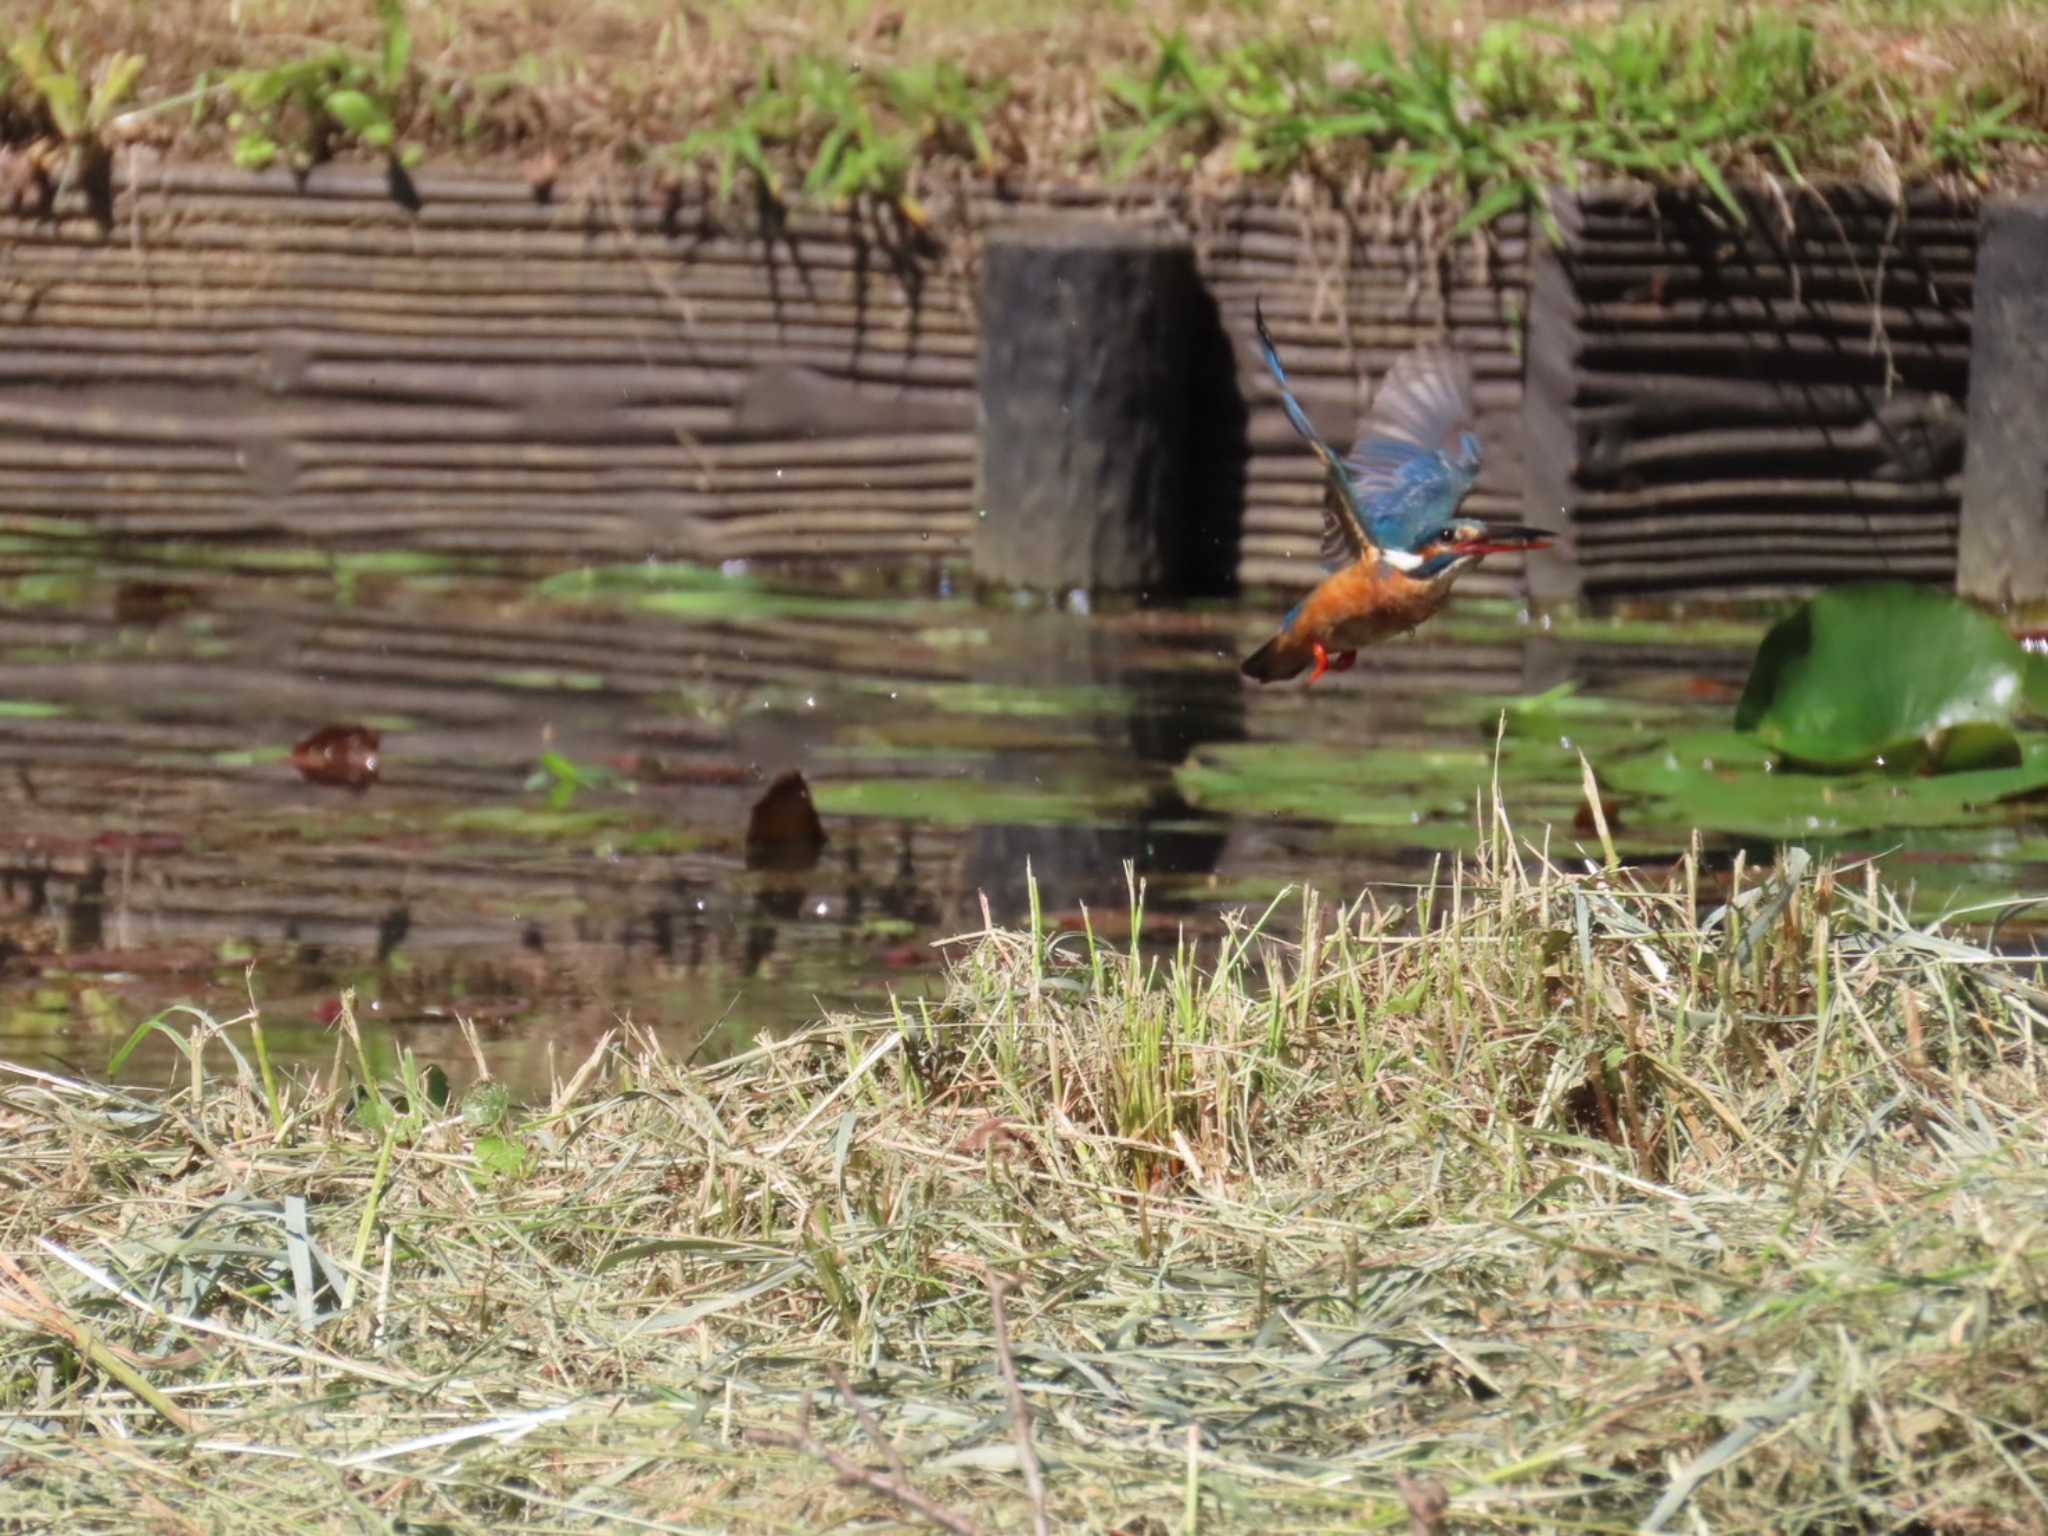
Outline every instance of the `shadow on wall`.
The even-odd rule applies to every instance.
[[[1180,574],[1182,594],[1199,597],[1235,595],[1248,480],[1248,406],[1241,392],[1235,347],[1216,301],[1206,284],[1197,282],[1189,307],[1195,329],[1190,341],[1188,410],[1192,459],[1188,466],[1185,564]]]

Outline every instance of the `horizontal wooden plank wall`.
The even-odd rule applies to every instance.
[[[596,197],[539,205],[523,180],[421,179],[418,210],[400,208],[380,175],[327,167],[302,187],[284,176],[164,165],[121,177],[109,230],[67,205],[56,220],[0,217],[0,519],[61,517],[114,534],[633,558],[910,561],[963,556],[974,508],[972,240],[903,249],[843,218],[793,212],[770,241],[724,229],[706,206]],[[974,200],[969,223],[1064,216],[1133,218],[1190,228],[1236,348],[1251,451],[1241,573],[1252,582],[1311,579],[1321,489],[1248,345],[1253,298],[1261,297],[1309,405],[1333,436],[1349,437],[1364,393],[1358,382],[1412,342],[1449,331],[1475,356],[1489,451],[1480,504],[1518,511],[1519,368],[1513,347],[1527,241],[1519,228],[1435,260],[1393,231],[1370,238],[1257,198],[1196,212],[1175,195],[1138,189]]]
[[[415,212],[397,205],[380,175],[328,167],[301,188],[288,177],[171,165],[122,179],[110,230],[68,206],[57,220],[0,216],[0,524],[54,517],[124,535],[626,558],[910,563],[964,559],[974,509],[974,239],[902,242],[847,218],[792,212],[769,240],[736,231],[699,204],[584,196],[543,206],[520,179],[423,179]],[[1970,203],[1917,192],[1899,214],[1864,192],[1758,200],[1738,233],[1695,197],[1590,190],[1564,207],[1570,238],[1561,258],[1511,219],[1483,250],[1301,211],[1265,196],[1198,205],[1171,188],[975,197],[964,210],[970,231],[1004,220],[1119,217],[1188,229],[1235,348],[1250,451],[1239,572],[1250,583],[1310,581],[1322,489],[1249,345],[1253,299],[1261,299],[1308,407],[1332,437],[1350,437],[1370,378],[1413,342],[1448,333],[1474,360],[1486,453],[1476,509],[1568,525],[1573,546],[1538,579],[1553,594],[1734,593],[1875,573],[1946,579],[1952,575],[1977,221]],[[1535,367],[1559,399],[1523,410],[1522,317],[1563,344]],[[1519,573],[1496,560],[1468,588],[1519,590]]]
[[[1842,187],[1778,197],[1746,193],[1747,223],[1738,229],[1704,198],[1621,189],[1594,190],[1560,205],[1568,236],[1563,253],[1540,257],[1531,295],[1528,435],[1542,443],[1530,461],[1530,509],[1541,516],[1564,508],[1576,546],[1535,571],[1544,596],[1783,590],[1861,576],[1953,580],[1978,224],[1975,201],[1919,190],[1895,206],[1868,190]]]

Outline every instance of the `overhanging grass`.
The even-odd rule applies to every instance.
[[[1039,6],[922,0],[893,5],[811,3],[786,13],[720,0],[681,9],[640,0],[559,9],[506,0],[433,7],[396,0],[167,0],[79,0],[44,38],[41,12],[0,24],[12,47],[0,77],[0,119],[17,141],[40,132],[83,146],[149,141],[257,166],[363,153],[404,159],[532,156],[535,179],[643,165],[712,178],[719,189],[834,205],[876,198],[921,219],[920,193],[962,175],[1046,180],[1164,174],[1212,191],[1248,179],[1349,185],[1347,207],[1392,191],[1448,191],[1478,219],[1527,203],[1541,186],[1587,173],[1698,183],[1725,200],[1730,175],[2025,178],[2048,126],[2048,20],[2030,0],[1813,0],[1783,5],[1711,0],[1595,7],[1559,26],[1554,8],[1503,0],[1214,7],[1070,0]],[[79,169],[57,145],[36,156],[46,186]]]
[[[1813,871],[1798,854],[1709,901],[1688,862],[1667,881],[1559,868],[1513,848],[1496,820],[1479,861],[1449,874],[1418,914],[1307,904],[1303,944],[1273,942],[1242,923],[1220,950],[1157,964],[1080,936],[991,931],[962,940],[947,1000],[925,1012],[828,1023],[713,1067],[678,1064],[630,1035],[602,1048],[528,1113],[485,1085],[448,1109],[418,1076],[373,1086],[346,1047],[320,1082],[273,1082],[254,1021],[179,1021],[195,1060],[173,1092],[119,1092],[14,1068],[0,1097],[0,1175],[10,1186],[0,1268],[0,1450],[9,1519],[87,1529],[818,1530],[853,1521],[916,1526],[905,1489],[964,1529],[1027,1530],[1035,1500],[1010,1405],[1023,1398],[1049,1525],[1060,1530],[2041,1530],[2048,1518],[2039,1362],[2048,1351],[2048,1042],[2032,977],[1949,935],[1912,927],[1866,872]],[[991,1277],[1014,1283],[998,1326]]]

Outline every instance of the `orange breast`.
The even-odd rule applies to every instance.
[[[1353,565],[1327,578],[1305,599],[1291,631],[1301,637],[1320,639],[1333,649],[1357,649],[1405,632],[1419,626],[1442,606],[1451,583],[1421,583],[1375,559]]]

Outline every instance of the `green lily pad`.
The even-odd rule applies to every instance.
[[[1963,825],[2007,816],[2006,801],[2048,789],[2048,738],[2025,741],[2018,765],[1919,775],[1877,769],[1823,775],[1787,770],[1756,736],[1727,732],[1701,732],[1675,738],[1664,747],[1598,764],[1602,780],[1610,789],[1644,797],[1649,803],[1633,813],[1642,819],[1769,839],[1819,837],[1854,832]]]
[[[1242,742],[1204,745],[1176,770],[1175,781],[1185,801],[1202,810],[1241,815],[1278,815],[1339,825],[1405,828],[1426,817],[1461,814],[1469,805],[1475,789],[1490,778],[1493,754],[1490,749],[1393,749],[1349,755],[1305,751],[1292,742]]]
[[[1735,725],[1791,762],[1823,769],[1933,766],[1943,771],[2022,766],[2024,756],[2011,725],[2014,715],[2045,695],[2039,666],[1993,617],[1945,591],[1910,583],[1885,581],[1824,591],[1771,630],[1760,645],[1735,716]]]
[[[1203,810],[1238,816],[1276,816],[1346,828],[1397,832],[1397,844],[1411,847],[1464,846],[1469,839],[1477,797],[1495,781],[1496,757],[1492,744],[1463,748],[1394,748],[1351,754],[1306,751],[1293,742],[1216,743],[1199,749],[1175,771],[1175,783],[1188,803]],[[1498,779],[1516,818],[1532,833],[1545,822],[1571,821],[1582,795],[1579,758],[1553,739],[1522,740],[1511,737],[1500,745]]]
[[[1508,738],[1554,743],[1594,755],[1644,745],[1686,722],[1687,712],[1668,704],[1585,694],[1576,679],[1536,695],[1452,694],[1425,709],[1425,724],[1447,727],[1468,725],[1491,739],[1497,728]]]

